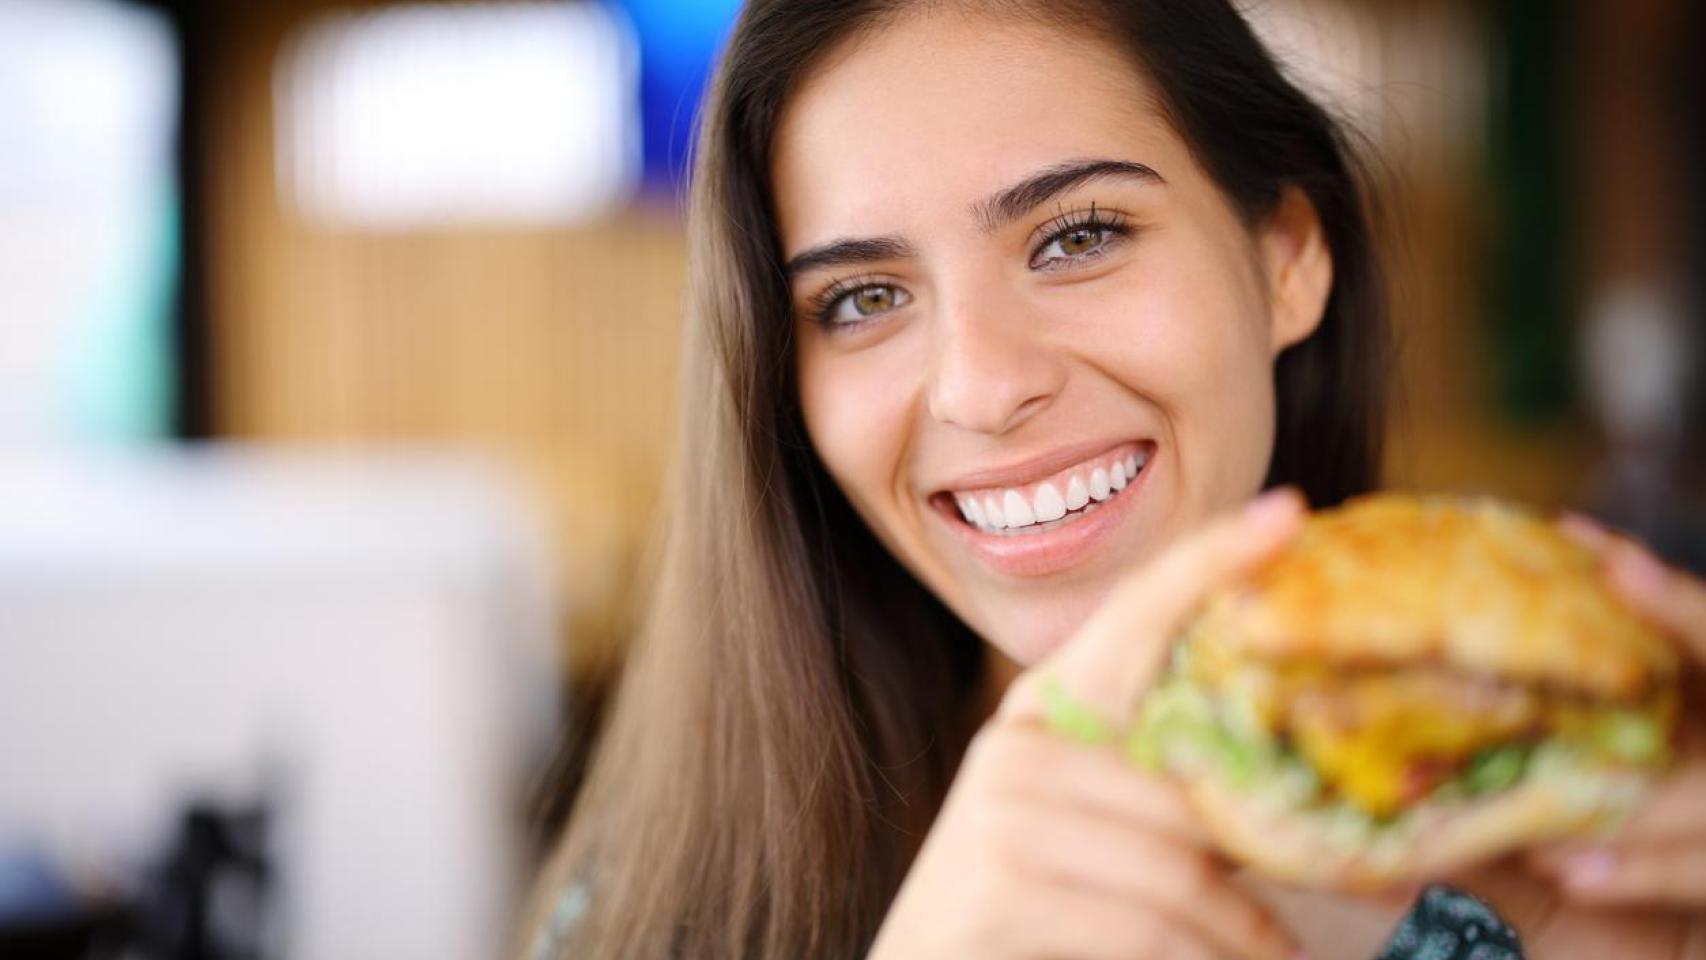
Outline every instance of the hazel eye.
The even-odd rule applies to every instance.
[[[1046,263],[1050,261],[1075,259],[1095,251],[1107,243],[1110,231],[1102,225],[1085,225],[1068,229],[1057,236],[1040,251],[1036,257],[1037,263]]]
[[[1102,243],[1104,239],[1104,231],[1099,227],[1085,227],[1072,230],[1058,240],[1057,244],[1063,253],[1070,255],[1078,255],[1089,251]]]
[[[1099,210],[1093,202],[1088,210],[1063,213],[1037,229],[1037,235],[1043,238],[1033,251],[1029,264],[1032,269],[1048,271],[1073,269],[1095,263],[1133,234],[1134,230],[1125,214],[1115,211]]]
[[[830,325],[852,325],[882,315],[910,302],[910,295],[898,287],[888,284],[867,284],[843,294],[834,301],[826,312],[825,322]]]

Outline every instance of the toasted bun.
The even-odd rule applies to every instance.
[[[1631,699],[1673,679],[1679,666],[1672,645],[1610,593],[1597,557],[1547,521],[1495,501],[1379,494],[1312,516],[1296,543],[1248,580],[1212,598],[1189,630],[1193,643],[1206,644],[1229,657],[1392,666],[1426,660],[1481,674],[1546,685],[1609,699]]]
[[[1196,777],[1185,784],[1190,802],[1227,856],[1274,878],[1299,885],[1355,892],[1376,890],[1400,883],[1438,878],[1471,864],[1535,843],[1606,832],[1630,815],[1645,793],[1649,778],[1638,772],[1608,769],[1526,779],[1508,790],[1469,803],[1427,803],[1407,812],[1398,823],[1364,831],[1348,829],[1329,815],[1269,804],[1259,793],[1234,791],[1213,777]]]

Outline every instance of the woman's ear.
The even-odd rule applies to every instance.
[[[1267,275],[1270,313],[1271,349],[1274,355],[1311,335],[1322,321],[1333,281],[1333,266],[1331,252],[1315,206],[1303,190],[1293,185],[1285,186],[1279,202],[1261,229],[1260,246]]]

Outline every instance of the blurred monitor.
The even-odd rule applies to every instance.
[[[145,900],[159,853],[173,843],[187,807],[267,811],[267,859],[276,874],[265,908],[243,907],[225,922],[267,925],[265,956],[297,960],[474,960],[501,951],[523,871],[518,790],[551,736],[557,686],[550,563],[534,538],[538,525],[498,475],[476,463],[423,453],[353,459],[242,449],[127,457],[9,456],[0,461],[0,851],[29,851],[84,886],[106,885],[128,900]]]

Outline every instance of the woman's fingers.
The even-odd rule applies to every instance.
[[[991,763],[976,765],[987,776],[1006,780],[989,786],[1008,794],[1042,804],[1073,808],[1084,814],[1115,820],[1131,828],[1159,832],[1204,847],[1210,842],[1182,793],[1173,782],[1143,772],[1104,751],[1074,743],[1037,724],[1001,720],[980,734],[972,749],[982,752],[999,751],[1005,754]]]
[[[1572,900],[1606,904],[1665,904],[1693,908],[1706,907],[1706,757],[1684,737],[1684,761],[1655,787],[1652,795],[1611,844],[1567,844],[1533,850],[1527,858],[1532,869],[1554,878]],[[1699,666],[1706,666],[1706,582],[1666,566],[1642,544],[1578,515],[1561,519],[1562,530],[1600,556],[1608,580],[1616,592],[1639,613],[1674,637]],[[1685,717],[1684,734],[1694,733]]]
[[[1063,696],[1093,725],[1124,720],[1160,668],[1174,631],[1211,588],[1246,572],[1295,535],[1303,520],[1303,503],[1294,491],[1270,493],[1173,546],[1118,586],[1074,637],[1013,682],[996,714],[974,740],[949,805],[971,831],[961,843],[1016,865],[1010,887],[1027,891],[1024,897],[994,899],[1024,905],[1027,913],[1050,895],[1066,897],[1058,906],[1013,929],[1046,938],[1034,945],[1039,955],[1084,958],[1115,957],[1229,956],[1247,960],[1289,960],[1296,944],[1261,904],[1233,884],[1208,851],[1195,818],[1173,785],[1130,768],[1109,751],[1088,748],[1047,727]],[[1100,927],[1100,936],[1077,933]]]
[[[1174,630],[1211,589],[1251,570],[1296,535],[1302,524],[1305,504],[1294,489],[1270,491],[1234,513],[1217,518],[1120,583],[1074,637],[1015,681],[1002,703],[1001,713],[1043,717],[1048,707],[1048,684],[1057,683],[1078,703],[1109,718],[1124,718],[1161,667]]]
[[[1220,960],[1210,946],[1157,911],[1110,896],[1099,896],[1064,887],[1038,889],[1014,907],[1007,926],[1011,931],[1009,942],[994,946],[987,956],[999,950],[1004,954],[1083,960]]]
[[[1066,890],[1072,895],[1055,912],[1034,919],[1045,933],[1065,925],[1094,925],[1098,902],[1117,902],[1126,916],[1148,916],[1176,929],[1151,933],[1172,943],[1198,942],[1202,955],[1241,960],[1290,960],[1296,942],[1260,901],[1230,880],[1228,869],[1211,853],[1186,802],[1172,783],[1131,768],[1117,754],[1071,741],[1024,719],[998,717],[977,733],[941,818],[954,826],[933,839],[943,849],[925,854],[939,856],[950,847],[968,862],[956,874],[957,896],[984,904],[983,911],[997,920],[998,937],[1014,937],[1015,907],[1033,900],[1041,890]],[[1095,941],[1047,941],[1015,955],[1081,958],[1111,954],[1073,951],[1095,948]],[[1165,947],[1138,938],[1131,956],[1172,956]],[[1125,934],[1115,933],[1107,948],[1133,944]]]
[[[1706,954],[1682,950],[1693,921],[1687,912],[1624,909],[1625,904],[1573,902],[1558,885],[1528,871],[1519,864],[1500,861],[1447,877],[1447,882],[1488,902],[1519,935],[1527,956],[1585,958],[1616,957],[1662,957],[1677,960],[1706,960]]]
[[[1304,508],[1296,492],[1284,491],[1267,496],[1172,547],[1117,588],[1073,638],[1013,682],[996,713],[973,739],[945,804],[879,934],[875,955],[1012,956],[1084,960],[1230,956],[1245,960],[1290,960],[1294,943],[1260,903],[1235,886],[1210,853],[1195,818],[1173,785],[1129,767],[1113,750],[1093,749],[1078,741],[1106,742],[1154,677],[1181,621],[1209,589],[1253,567],[1298,531]]]
[[[1550,873],[1572,899],[1606,904],[1623,903],[1665,904],[1688,908],[1706,907],[1706,836],[1689,843],[1633,844],[1584,848],[1540,863],[1544,872]]]
[[[1669,568],[1639,542],[1579,514],[1566,514],[1558,523],[1563,531],[1601,557],[1609,580],[1621,596],[1639,611],[1682,641],[1698,661],[1706,664],[1706,584],[1699,579]]]
[[[1211,854],[1152,832],[1132,830],[1115,821],[1093,817],[1056,817],[1038,819],[1033,836],[1015,852],[1026,861],[1023,866],[1048,880],[1091,891],[1102,891],[1133,902],[1148,904],[1210,946],[1218,956],[1243,960],[1290,960],[1297,952],[1297,943],[1265,906],[1231,881],[1227,871]]]
[[[1572,899],[1593,902],[1646,902],[1706,906],[1706,756],[1696,752],[1656,785],[1647,800],[1612,842],[1568,842],[1536,848],[1525,856],[1529,868],[1556,881]]]
[[[1706,843],[1706,750],[1695,747],[1686,753],[1676,767],[1654,785],[1636,813],[1619,829],[1615,837],[1605,842],[1567,841],[1539,846],[1529,851],[1528,858],[1532,866],[1547,872],[1556,872],[1567,861],[1590,850],[1602,847],[1650,845],[1664,843]]]
[[[1651,843],[1690,839],[1706,844],[1706,758],[1697,757],[1658,782],[1637,815],[1619,833],[1617,843]]]
[[[1632,542],[1618,542],[1609,547],[1605,555],[1606,570],[1615,588],[1643,614],[1649,617],[1684,643],[1699,662],[1706,663],[1706,584],[1691,576],[1668,568],[1644,547]]]
[[[1558,519],[1558,524],[1562,531],[1578,542],[1596,553],[1602,553],[1618,536],[1597,521],[1583,514],[1572,512],[1566,512]]]

